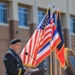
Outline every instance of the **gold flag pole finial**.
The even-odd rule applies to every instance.
[[[48,14],[48,11],[51,7],[50,3],[49,5],[48,3],[47,13],[45,14]]]
[[[57,13],[61,14],[60,13],[60,9],[58,5],[58,8]]]
[[[59,6],[58,5],[57,14],[57,20],[59,15],[61,18],[61,14]]]

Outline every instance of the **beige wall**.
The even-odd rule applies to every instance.
[[[66,2],[68,1],[64,0],[51,0],[51,5],[56,7],[56,11],[57,10],[59,6],[60,10],[60,11],[66,13],[67,6],[66,8],[67,4]]]
[[[33,6],[34,4],[34,0],[16,0],[17,2],[28,5]]]
[[[70,17],[70,14],[73,15],[75,15],[75,0],[5,0],[8,1],[8,9],[9,9],[8,11],[9,15],[8,13],[9,19],[8,17],[9,21],[12,20],[14,21],[12,23],[15,25],[13,26],[18,25],[18,9],[19,4],[23,4],[22,5],[27,7],[29,12],[28,14],[29,16],[29,21],[28,19],[29,24],[33,25],[31,26],[36,25],[37,25],[38,15],[37,16],[38,8],[45,10],[48,8],[48,4],[51,4],[52,7],[54,5],[56,10],[57,10],[59,5],[60,10],[63,14],[63,20],[64,22],[62,23],[65,30],[65,32],[68,28],[69,30],[69,21],[68,16]],[[3,57],[5,53],[9,47],[10,33],[9,29],[9,25],[5,26],[0,25],[0,54],[1,52],[0,57],[1,60],[0,65],[2,68],[0,71],[0,75],[4,75],[5,70],[4,68],[3,61]],[[32,27],[32,29],[29,28],[31,27],[26,28],[22,28],[17,26],[19,28],[17,28],[19,31],[19,36],[22,40],[22,48],[23,48],[25,44],[26,44],[30,37],[33,32],[30,31],[35,29]],[[71,38],[72,48],[74,51],[75,53],[75,39],[74,41],[75,35],[70,35],[72,36]],[[59,68],[58,70],[54,70],[56,74],[57,75],[58,75],[60,74],[56,71],[59,71]],[[16,37],[15,31],[13,31],[15,35]],[[68,15],[68,10],[70,13],[69,13]],[[13,23],[16,21],[17,23]],[[60,69],[60,66],[56,66],[59,67]],[[69,2],[69,3],[66,2],[70,1]],[[34,26],[35,28],[37,27],[35,26]],[[60,65],[57,63],[56,63],[56,64]],[[52,8],[51,9],[52,11]],[[68,9],[69,7],[69,10]]]
[[[9,38],[9,26],[0,26],[0,39],[4,39],[8,40]]]
[[[6,52],[9,47],[9,27],[7,26],[1,26],[0,24],[0,64],[1,70],[0,71],[0,75],[4,75],[4,70],[5,70],[3,62],[3,58]]]
[[[50,5],[50,0],[36,0],[37,6],[41,8],[47,9],[48,5],[49,3]]]
[[[69,1],[69,6],[70,14],[75,15],[75,0],[69,0],[70,2]]]

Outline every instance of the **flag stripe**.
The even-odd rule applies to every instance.
[[[30,60],[29,64],[32,63],[33,59],[32,57],[34,57],[35,51],[35,47],[37,47],[33,45],[36,45],[37,40],[36,42],[38,34],[38,33],[37,29],[35,34],[34,35],[36,36],[33,36],[31,45],[32,45],[30,49],[31,53],[30,51],[30,55],[31,55],[33,56],[29,58],[31,59],[28,60]]]
[[[49,42],[40,50],[39,51],[37,57],[37,59],[36,59],[39,63],[50,54],[50,42]],[[37,61],[36,64],[37,66]]]

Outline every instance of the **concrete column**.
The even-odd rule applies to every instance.
[[[30,32],[30,38],[32,36],[34,32],[37,27],[38,21],[38,17],[37,13],[38,15],[37,11],[38,13],[37,9],[38,11],[37,4],[36,0],[34,0],[34,6],[32,7],[30,7],[30,13],[31,11],[30,16],[29,22]]]
[[[33,21],[36,25],[37,28],[38,20],[38,9],[37,4],[37,0],[34,0],[34,5],[33,10],[34,8],[33,13],[35,16],[33,16]]]
[[[37,27],[38,21],[38,13],[37,2],[36,1],[38,0],[34,0],[34,6],[32,7],[30,7],[30,13],[31,11],[30,16],[30,20],[29,24],[33,24],[32,23],[36,26],[34,26],[36,30]]]
[[[66,4],[67,2],[66,6],[67,4],[67,10],[66,15],[64,19],[65,23],[64,21],[64,27],[63,31],[64,35],[63,33],[64,37],[65,47],[71,48],[71,41],[70,28],[70,16],[69,5],[69,3],[70,5],[69,0],[67,0]],[[63,74],[61,75],[70,75],[62,69],[61,69]]]
[[[9,20],[17,20],[18,22],[18,4],[17,0],[12,0],[14,1],[10,1],[9,8],[10,16]]]
[[[32,23],[29,23],[30,31],[30,38],[32,36],[36,28],[36,24]]]
[[[10,20],[9,22],[10,26],[9,24],[10,37],[10,40],[14,38],[18,38],[19,36],[18,25],[18,21]]]
[[[70,28],[70,16],[69,5],[69,3],[70,5],[69,0],[67,0],[67,11],[66,15],[64,19],[65,20],[64,25],[64,30],[63,28],[64,36],[65,46],[71,48],[71,41]]]
[[[9,26],[10,36],[10,40],[14,38],[18,38],[18,32],[19,34],[18,27],[18,2],[16,0],[14,1],[10,1],[9,4],[9,10],[10,16],[8,20],[9,20]]]

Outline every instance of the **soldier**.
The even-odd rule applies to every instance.
[[[22,62],[18,54],[20,52],[21,48],[21,39],[12,39],[10,42],[10,48],[6,53],[3,60],[4,62],[4,63],[6,70],[6,75],[24,75],[25,70],[23,66]]]

